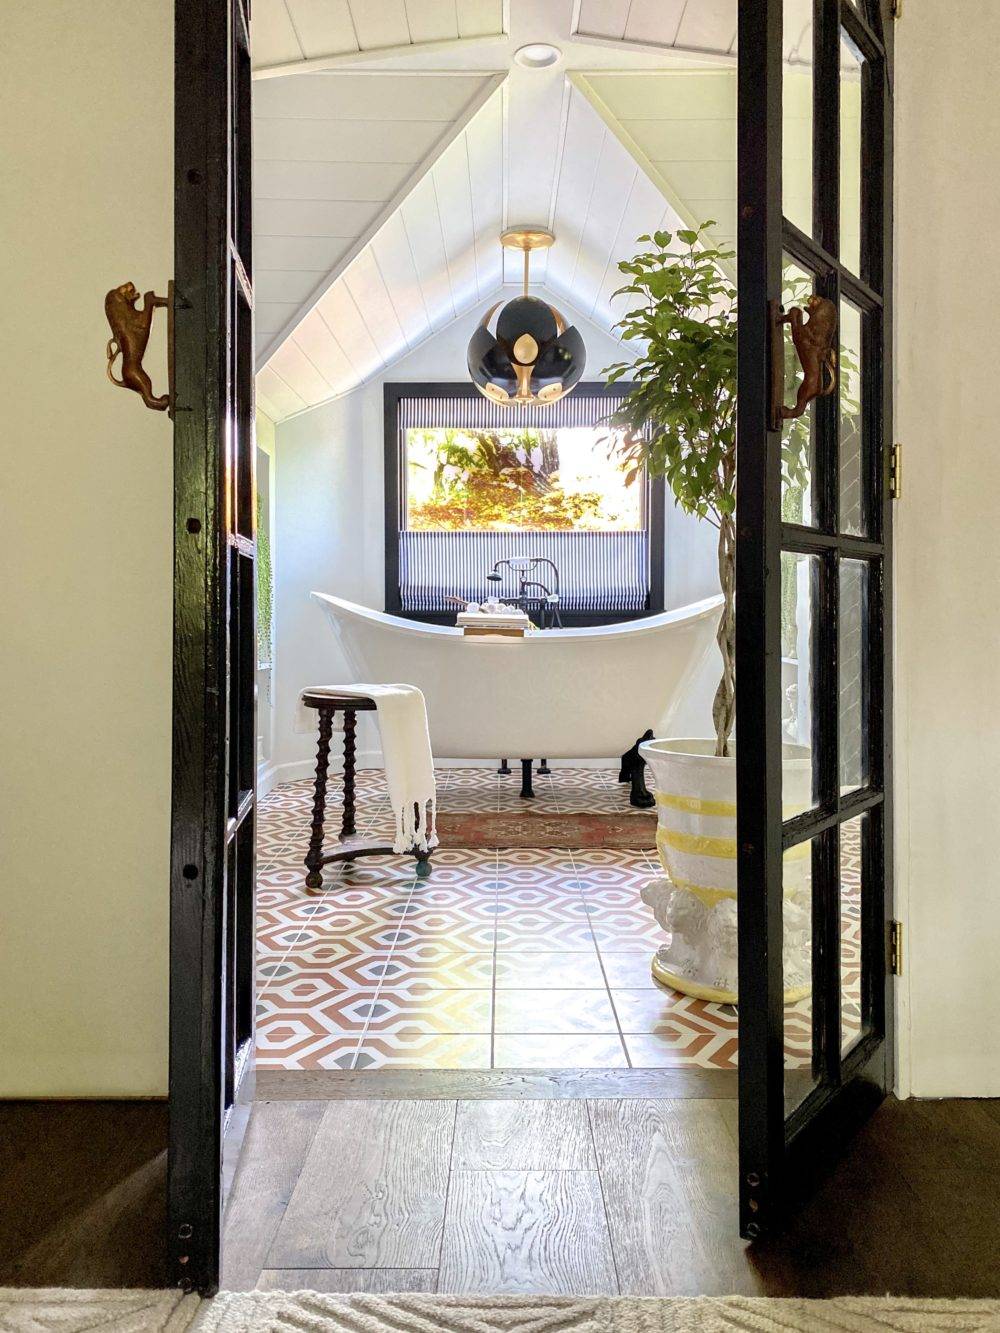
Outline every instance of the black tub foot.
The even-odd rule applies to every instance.
[[[520,797],[526,799],[532,799],[535,795],[532,784],[532,770],[533,760],[529,758],[527,759],[522,758],[521,762],[522,770],[522,784],[520,793]]]
[[[497,770],[498,775],[510,775],[511,771],[506,757],[500,760],[500,766]]]
[[[655,733],[649,728],[630,749],[621,756],[621,764],[618,781],[622,783],[627,782],[631,784],[629,800],[633,807],[645,809],[651,808],[655,803],[655,798],[645,784],[645,762],[639,754],[639,746],[642,742],[652,739]]]
[[[551,770],[548,766],[548,762],[546,758],[542,758],[539,767],[537,771],[539,775],[551,775]]]

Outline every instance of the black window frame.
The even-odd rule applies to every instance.
[[[383,398],[384,422],[384,488],[385,612],[420,623],[451,624],[454,620],[454,612],[419,613],[402,609],[400,585],[399,535],[401,515],[403,461],[400,448],[399,401],[404,398],[477,399],[480,391],[470,382],[385,382]],[[665,482],[663,476],[648,479],[647,518],[650,559],[649,592],[644,610],[625,614],[590,611],[563,611],[561,620],[566,627],[619,623],[647,617],[664,611],[665,507]],[[628,381],[619,381],[612,385],[599,381],[581,381],[573,390],[574,396],[602,399],[618,399],[632,387]]]

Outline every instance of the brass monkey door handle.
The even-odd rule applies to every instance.
[[[173,413],[173,391],[174,369],[173,361],[174,285],[171,279],[165,297],[148,290],[144,295],[142,308],[137,308],[139,292],[133,283],[127,282],[107,293],[104,305],[112,336],[107,345],[107,375],[114,385],[138,392],[148,409]],[[168,378],[168,393],[158,396],[154,394],[151,380],[142,363],[151,332],[153,315],[156,308],[165,308],[167,312]],[[113,372],[114,361],[121,356],[121,378],[116,378]]]
[[[771,348],[771,430],[780,430],[782,421],[801,417],[808,406],[814,399],[832,394],[837,386],[837,354],[833,344],[837,328],[838,314],[835,304],[827,298],[814,294],[808,298],[805,310],[794,306],[786,313],[778,300],[769,301]],[[783,327],[786,323],[791,326],[793,344],[802,369],[802,377],[794,406],[784,403],[785,375],[785,348]]]

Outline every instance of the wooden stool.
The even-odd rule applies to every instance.
[[[311,836],[305,863],[308,873],[304,882],[308,889],[322,888],[322,866],[333,862],[352,861],[361,856],[394,853],[392,845],[379,839],[358,837],[355,825],[356,712],[376,710],[375,701],[365,698],[307,691],[302,694],[302,704],[319,712],[319,733]],[[344,803],[339,843],[335,851],[324,854],[323,847],[329,756],[334,716],[339,711],[344,712],[344,762],[343,781]],[[416,874],[422,878],[430,873],[430,851],[413,850],[417,860]],[[421,816],[419,806],[414,806],[418,828]]]

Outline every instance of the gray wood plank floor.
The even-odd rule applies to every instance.
[[[749,1247],[737,1234],[737,1157],[735,1104],[719,1098],[469,1099],[281,1100],[256,1103],[227,1215],[222,1287],[326,1291],[677,1295],[681,1294],[1000,1296],[1000,1212],[1000,1103],[885,1103],[849,1144],[837,1166],[820,1173],[784,1231]]]

